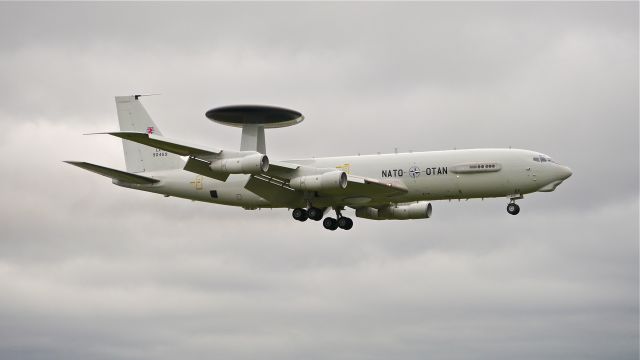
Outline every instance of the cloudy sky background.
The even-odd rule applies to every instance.
[[[34,4],[0,3],[0,166],[2,173],[0,220],[0,359],[173,359],[177,358],[376,359],[638,359],[638,3],[606,3],[216,4]],[[575,174],[554,192],[533,194],[520,201],[522,212],[516,217],[506,214],[506,199],[435,202],[433,219],[390,223],[356,219],[353,231],[328,232],[318,223],[295,223],[286,210],[247,211],[116,188],[109,180],[63,164],[61,160],[82,160],[124,169],[121,143],[113,138],[80,134],[117,129],[114,95],[161,93],[142,102],[166,136],[218,147],[238,148],[240,131],[211,123],[203,115],[211,107],[242,103],[274,104],[300,110],[307,119],[297,127],[267,131],[267,150],[272,158],[482,147],[514,147],[538,150],[571,167]]]

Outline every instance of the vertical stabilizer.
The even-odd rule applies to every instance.
[[[147,146],[126,140],[123,140],[123,146],[127,171],[133,173],[147,172],[161,170],[178,169],[184,166],[182,159],[177,155]],[[121,131],[126,131],[143,132],[151,134],[162,135],[159,129],[150,117],[140,102],[137,95],[132,96],[120,96],[115,98],[119,123]]]

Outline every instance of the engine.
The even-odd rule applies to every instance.
[[[347,187],[348,181],[346,173],[342,171],[332,171],[323,174],[304,176],[291,179],[289,185],[292,188],[296,190],[308,191],[339,190],[345,189]]]
[[[419,202],[405,205],[389,205],[378,209],[370,207],[365,207],[356,209],[356,216],[358,217],[376,220],[395,220],[418,219],[430,218],[432,213],[432,205],[428,202]]]
[[[232,174],[257,174],[268,171],[269,165],[269,160],[267,156],[262,154],[258,153],[239,158],[223,159],[213,161],[209,166],[212,171],[221,173]]]

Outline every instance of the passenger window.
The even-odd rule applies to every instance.
[[[540,157],[540,161],[542,162],[546,162],[547,161],[545,157]]]
[[[540,161],[538,157],[534,157],[533,160],[537,162],[539,162]]]

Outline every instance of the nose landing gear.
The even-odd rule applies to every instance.
[[[508,205],[507,206],[507,212],[512,215],[517,215],[520,211],[520,207],[515,202],[516,200],[523,199],[523,195],[519,194],[521,195],[514,196],[516,195],[510,197],[510,201]]]
[[[520,211],[520,207],[514,201],[513,203],[509,203],[507,206],[507,212],[512,215],[517,215]]]

